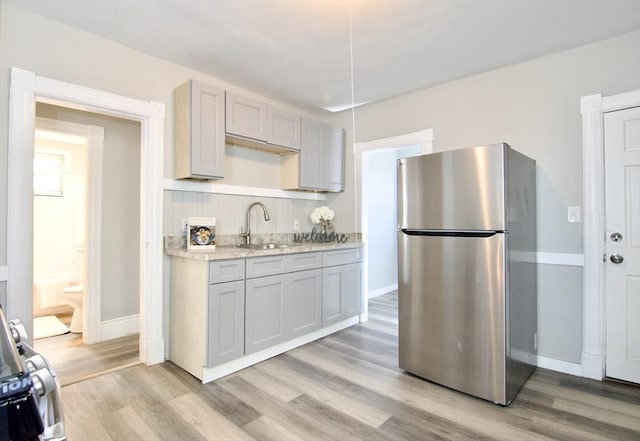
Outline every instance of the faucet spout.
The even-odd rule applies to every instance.
[[[245,244],[251,244],[250,221],[250,217],[251,209],[256,205],[262,208],[265,221],[270,221],[270,216],[266,207],[263,203],[259,202],[254,202],[249,205],[246,214],[246,232],[240,234],[245,240]]]

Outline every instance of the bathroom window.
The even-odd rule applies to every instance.
[[[45,196],[63,196],[64,155],[36,152],[34,156],[34,195]]]

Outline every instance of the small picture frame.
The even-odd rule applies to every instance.
[[[192,251],[214,251],[216,242],[215,238],[216,222],[216,218],[205,218],[199,217],[197,218],[189,218],[187,226],[187,250]]]

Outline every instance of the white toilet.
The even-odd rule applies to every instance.
[[[84,290],[83,285],[76,285],[63,289],[62,296],[67,304],[74,308],[71,322],[69,328],[72,333],[83,333],[83,312]]]

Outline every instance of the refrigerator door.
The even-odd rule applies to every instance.
[[[485,230],[506,231],[507,227],[505,204],[505,155],[508,144],[497,144],[489,146],[484,146],[425,155],[398,160],[398,221],[400,229],[472,231]]]
[[[507,404],[505,353],[507,334],[505,306],[507,295],[505,254],[507,235],[499,233],[478,237],[411,235],[398,231],[399,283],[399,364],[402,369],[429,380],[466,393],[501,404]]]

